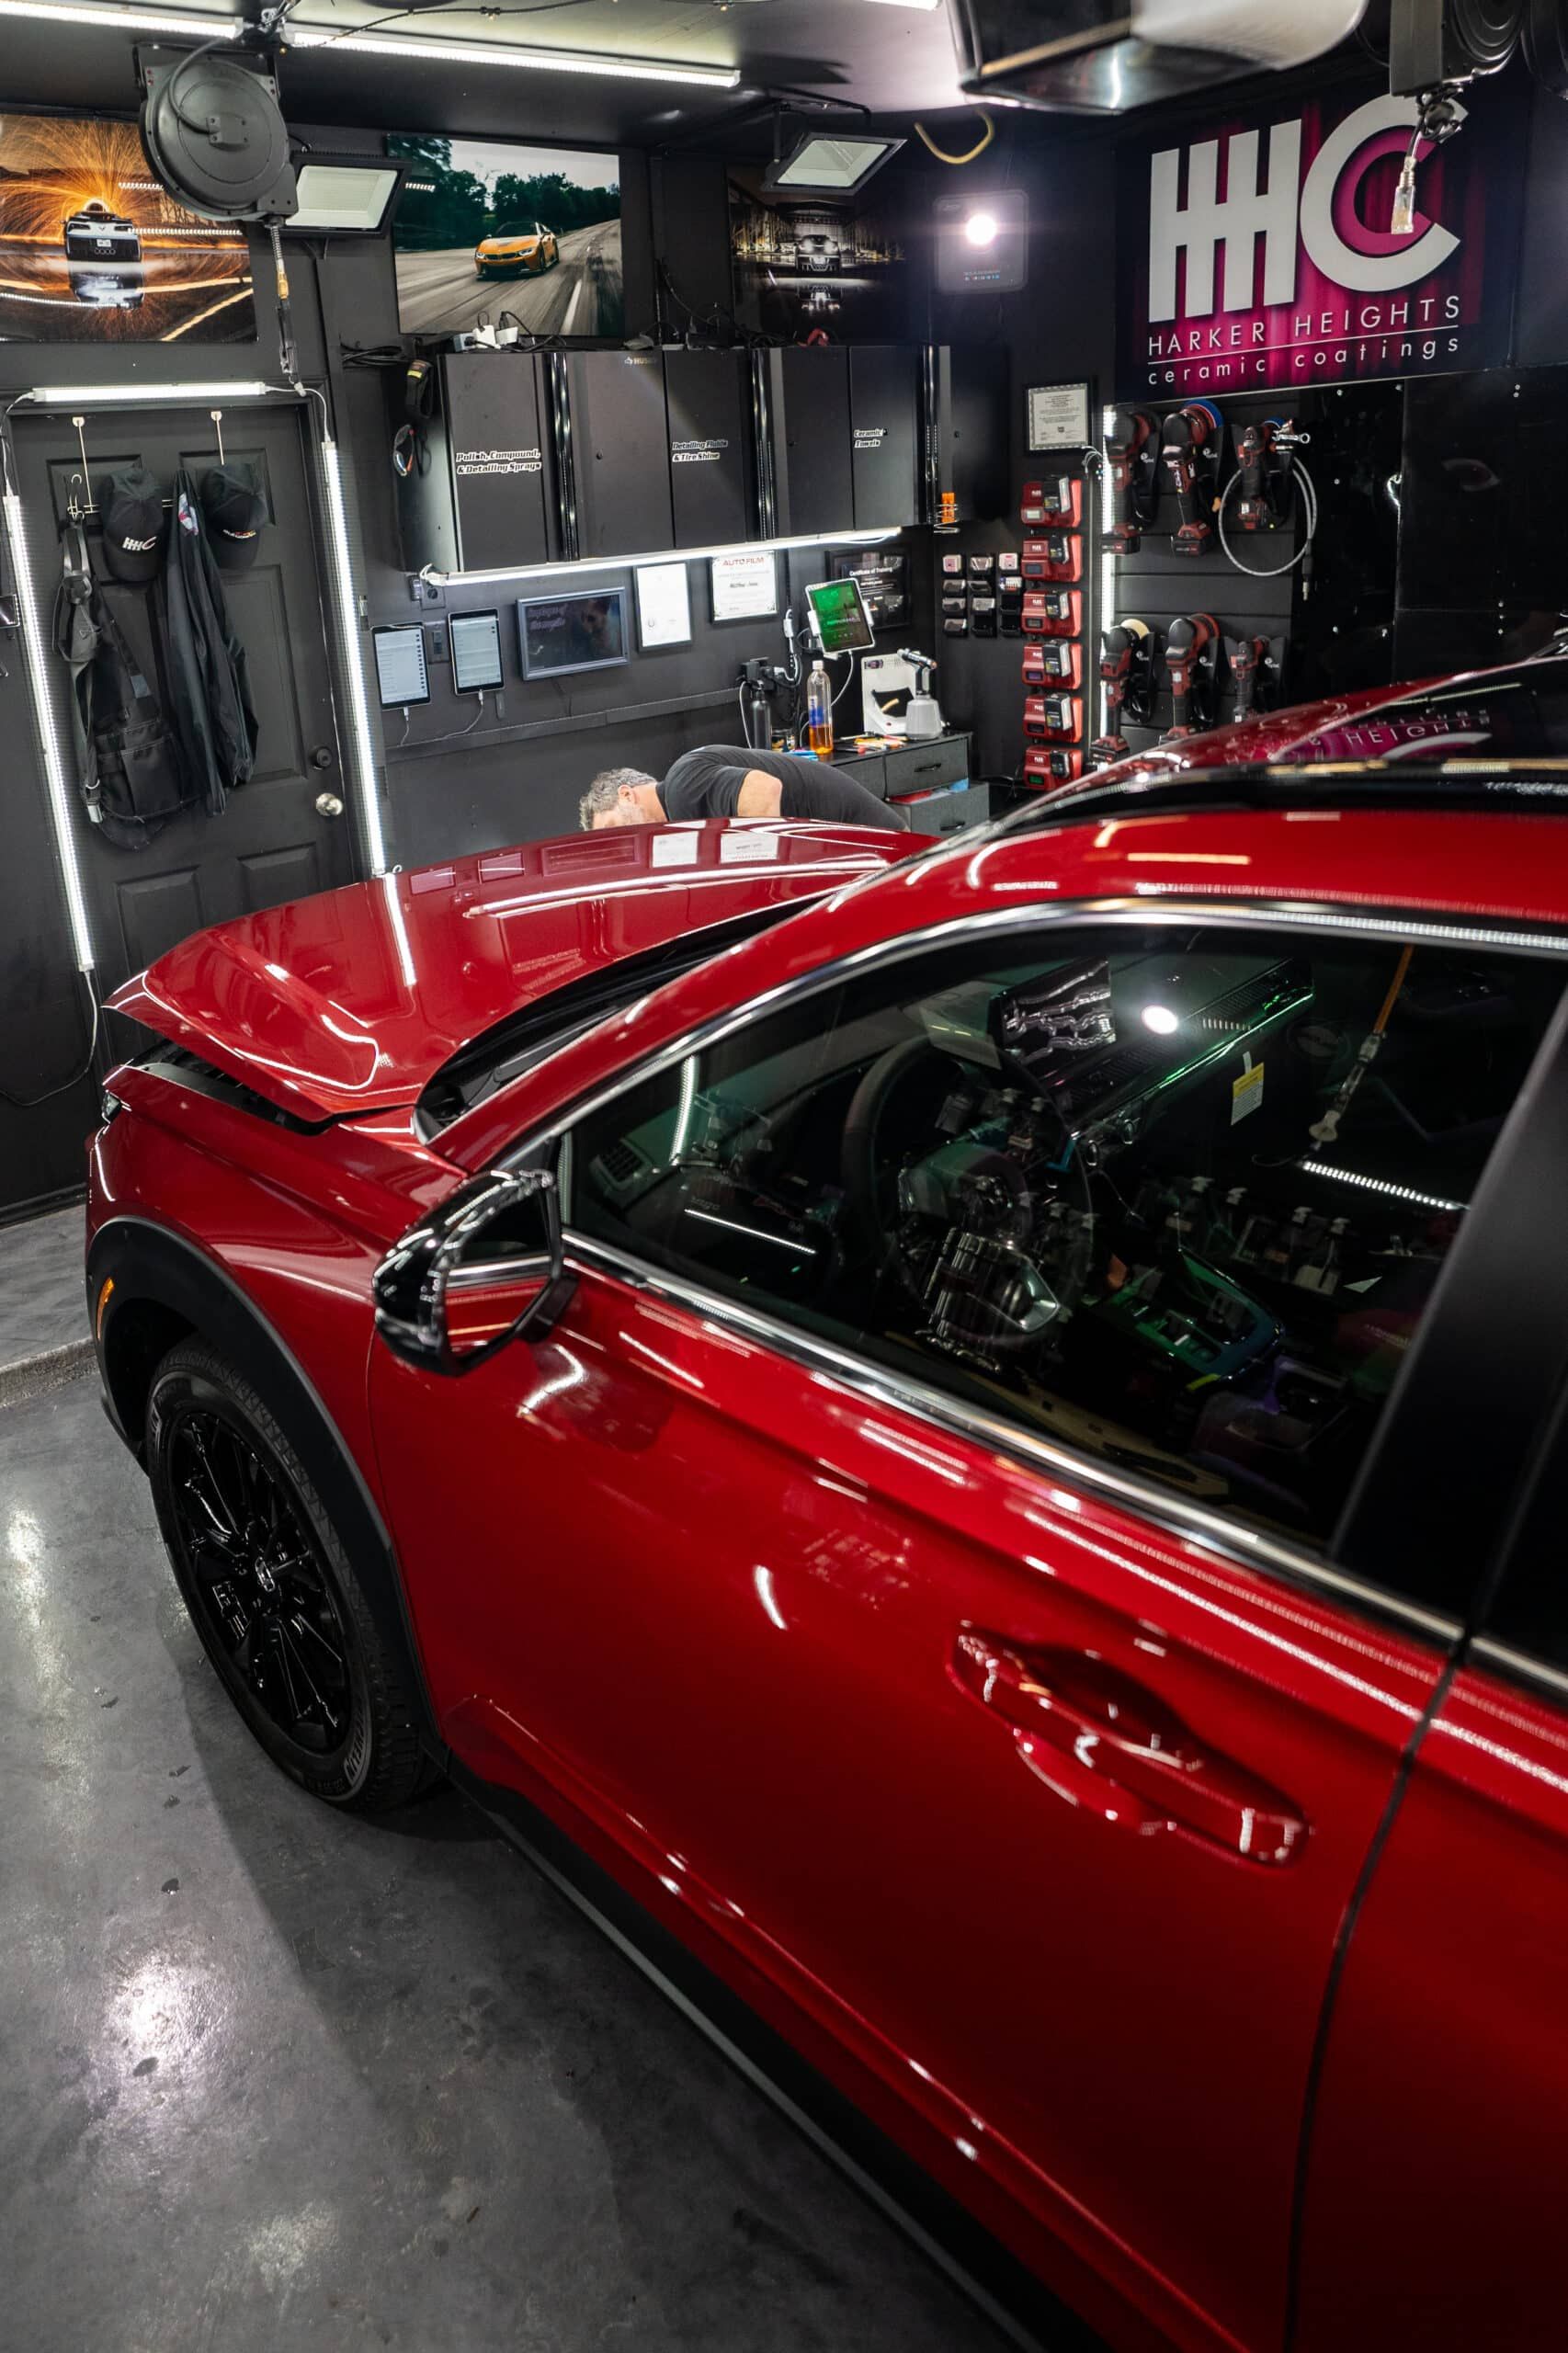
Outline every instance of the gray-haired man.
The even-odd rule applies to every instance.
[[[883,830],[904,828],[903,813],[828,763],[787,754],[720,745],[690,750],[674,763],[661,784],[646,772],[628,767],[609,769],[596,777],[579,806],[584,830],[715,817],[782,817],[874,826]]]

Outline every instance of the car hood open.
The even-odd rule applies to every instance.
[[[763,907],[812,899],[930,845],[909,834],[785,821],[619,828],[488,852],[336,890],[233,920],[188,937],[110,995],[108,1006],[193,1051],[288,1112],[313,1120],[383,1110],[415,1101],[426,1079],[457,1048],[520,1007],[593,970]]]

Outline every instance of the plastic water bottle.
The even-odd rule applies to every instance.
[[[821,660],[813,663],[807,683],[807,733],[810,748],[820,757],[830,757],[834,749],[834,736],[830,684]]]

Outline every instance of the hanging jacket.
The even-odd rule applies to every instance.
[[[222,813],[229,791],[251,779],[259,729],[250,698],[246,654],[230,622],[221,578],[207,538],[201,510],[189,472],[181,469],[175,483],[173,527],[168,537],[161,590],[165,657],[173,721],[187,767],[210,814]]]
[[[115,847],[134,850],[147,847],[169,819],[195,799],[185,777],[176,744],[144,671],[97,585],[82,522],[68,518],[62,533],[62,570],[54,619],[54,646],[70,672],[70,699],[78,781],[90,820]]]

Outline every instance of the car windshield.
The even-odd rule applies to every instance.
[[[575,1038],[664,983],[799,911],[801,902],[767,904],[585,973],[528,1004],[469,1041],[438,1068],[424,1087],[417,1108],[417,1124],[427,1140],[481,1101],[543,1061]]]

